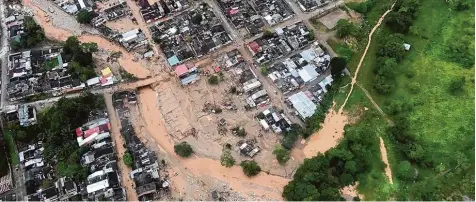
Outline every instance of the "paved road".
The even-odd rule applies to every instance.
[[[9,35],[7,31],[6,25],[4,20],[6,19],[5,12],[6,14],[5,8],[4,1],[0,0],[0,9],[1,29],[2,33],[1,34],[1,46],[2,46],[0,51],[1,69],[1,83],[0,108],[3,107],[6,101],[6,87],[8,80],[8,62],[9,46],[8,37]]]

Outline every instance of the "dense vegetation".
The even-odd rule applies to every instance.
[[[174,150],[176,154],[182,157],[190,157],[192,155],[193,151],[192,147],[186,142],[182,142],[178,144],[175,144],[174,146]]]
[[[331,149],[324,154],[319,154],[311,159],[306,159],[302,165],[297,169],[293,180],[284,188],[283,197],[288,200],[320,200],[328,201],[343,200],[338,190],[345,186],[353,184],[357,181],[365,181],[366,176],[373,167],[378,167],[383,168],[383,164],[379,159],[379,150],[378,131],[373,128],[369,127],[373,120],[379,118],[379,114],[370,113],[365,115],[359,127],[347,127],[343,139],[337,147]]]
[[[23,28],[24,33],[21,34],[19,40],[12,39],[10,43],[12,49],[16,51],[17,50],[27,48],[31,48],[35,46],[46,39],[45,36],[43,29],[37,24],[31,16],[25,16],[24,19],[24,24],[23,22],[24,30]]]
[[[383,166],[379,159],[375,158],[377,153],[375,138],[368,136],[361,144],[373,152],[373,161],[354,161],[360,166],[369,166],[365,171],[358,171],[356,176],[349,173],[353,180],[359,182],[358,191],[368,200],[463,200],[462,196],[474,197],[474,114],[468,112],[474,112],[474,13],[474,1],[466,0],[435,1],[427,0],[417,1],[407,0],[399,0],[385,22],[375,34],[357,80],[369,91],[373,98],[388,115],[395,125],[391,127],[381,118],[369,118],[369,111],[364,112],[364,120],[345,127],[345,136],[338,146],[324,154],[306,161],[296,172],[295,179],[285,188],[283,196],[290,200],[337,200],[339,195],[329,195],[346,184],[350,176],[342,176],[347,170],[330,163],[330,154],[337,150],[355,158],[352,148],[346,147],[349,137],[349,131],[364,128],[354,136],[373,134],[365,131],[375,131],[376,135],[384,139],[391,168],[393,172],[393,185],[385,178]],[[364,14],[365,22],[371,25],[389,8],[393,1],[373,1],[369,0],[361,3],[349,3],[347,6]],[[363,105],[373,111],[372,107],[362,91],[355,88],[344,110],[353,112]],[[348,66],[352,73],[361,58],[362,46],[366,46],[366,41],[360,42]],[[335,39],[334,44],[328,43],[333,47],[345,47]],[[403,43],[408,43],[412,48],[408,51],[404,50]],[[336,98],[337,104],[344,96],[339,94]],[[320,163],[324,164],[319,170]]]
[[[76,141],[74,130],[78,127],[87,122],[92,111],[101,111],[104,107],[104,100],[102,96],[97,96],[86,92],[80,96],[73,98],[62,98],[53,106],[37,114],[38,124],[24,128],[16,124],[8,124],[6,129],[12,131],[15,139],[19,144],[26,143],[30,143],[37,140],[42,140],[44,148],[44,158],[46,162],[56,167],[56,171],[59,176],[68,176],[78,181],[83,180],[87,175],[87,169],[79,164],[80,156],[86,152],[84,148],[79,148]]]
[[[88,79],[96,76],[94,69],[94,64],[92,54],[93,53],[98,51],[98,47],[96,43],[81,43],[77,37],[71,36],[65,42],[63,46],[64,54],[73,61],[69,65],[69,70],[73,77],[79,78],[83,82]]]

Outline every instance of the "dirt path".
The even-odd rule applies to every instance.
[[[386,165],[385,169],[385,173],[389,180],[390,184],[393,184],[393,177],[392,172],[389,165],[387,153],[387,149],[386,148],[383,140],[381,136],[380,139],[380,150],[382,158],[382,160],[385,164]]]
[[[109,51],[118,51],[122,52],[122,57],[118,59],[119,64],[128,72],[134,75],[139,78],[145,78],[151,74],[146,68],[142,67],[140,62],[133,62],[134,56],[126,51],[121,47],[99,36],[90,35],[86,35],[82,35],[77,38],[82,42],[92,42],[97,43],[99,48],[105,49]],[[42,10],[32,2],[29,0],[23,0],[24,5],[34,10],[34,19],[44,30],[46,37],[52,40],[65,41],[69,37],[75,35],[72,32],[56,27],[51,23],[47,13],[47,11]]]
[[[344,131],[344,127],[347,122],[347,117],[343,111],[344,108],[349,98],[352,93],[354,85],[357,81],[359,71],[367,53],[369,47],[372,41],[372,35],[382,23],[388,13],[390,13],[393,8],[394,4],[393,4],[390,9],[385,12],[380,18],[376,25],[372,29],[368,37],[368,42],[363,54],[360,60],[355,73],[350,84],[351,84],[351,88],[346,97],[344,102],[337,112],[335,110],[335,103],[327,115],[324,123],[322,129],[317,132],[317,134],[313,134],[309,140],[308,143],[304,149],[304,153],[308,158],[314,156],[319,152],[323,153],[329,149],[337,145],[339,138],[343,137]],[[382,138],[380,138],[382,161],[386,163],[386,167],[385,172],[391,183],[393,183],[392,178],[392,174],[388,164],[387,152]],[[380,108],[373,100],[366,90],[361,87],[363,89],[367,96],[380,113],[386,117],[382,110]]]
[[[395,125],[394,124],[392,120],[388,118],[387,114],[386,114],[374,100],[368,91],[359,83],[357,83],[357,84],[362,91],[363,91],[366,96],[371,102],[372,104],[382,116],[386,119],[387,123],[391,126]]]
[[[157,94],[152,88],[140,89],[139,98],[143,120],[144,120],[147,132],[158,145],[161,150],[165,151],[170,158],[177,162],[174,166],[184,169],[203,181],[217,180],[225,182],[231,186],[233,190],[252,200],[266,199],[271,200],[282,200],[281,196],[283,187],[288,183],[289,179],[262,173],[252,178],[246,177],[239,166],[234,166],[231,168],[227,168],[221,165],[219,161],[210,159],[195,157],[185,159],[176,155],[173,147],[174,143],[168,135],[162,115],[157,106]]]
[[[114,142],[117,153],[118,158],[117,162],[120,170],[122,184],[125,188],[127,195],[127,201],[138,201],[138,198],[135,189],[132,187],[134,182],[130,179],[129,174],[131,172],[131,168],[127,167],[122,159],[122,157],[125,151],[124,145],[124,141],[121,135],[120,130],[120,124],[116,116],[112,101],[112,94],[104,94],[104,96],[109,116],[111,125],[112,125],[111,130],[112,136],[111,136]]]
[[[363,54],[356,69],[356,71],[352,79],[351,84],[351,88],[347,95],[347,96],[344,102],[340,108],[338,113],[342,113],[343,109],[345,106],[353,90],[355,83],[357,82],[358,74],[360,70],[360,68],[364,60],[368,50],[372,41],[372,36],[373,34],[381,24],[385,18],[386,15],[391,12],[395,4],[396,3],[392,4],[391,8],[386,11],[380,18],[376,25],[373,28],[370,33],[368,37],[368,42]]]

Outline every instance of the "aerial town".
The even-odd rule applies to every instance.
[[[474,26],[474,3],[470,0],[434,1],[396,0],[195,0],[0,0],[1,35],[0,46],[1,75],[0,86],[0,201],[276,201],[445,200],[474,201],[474,143],[474,114],[462,113],[474,110],[474,40],[474,31],[464,28]]]

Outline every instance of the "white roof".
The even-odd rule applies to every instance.
[[[90,79],[86,81],[87,85],[89,86],[98,84],[100,82],[99,77],[95,77],[95,78]]]
[[[293,106],[300,115],[302,118],[306,118],[310,117],[314,114],[317,107],[311,100],[304,92],[300,92],[293,95],[288,98],[293,105]]]
[[[327,92],[326,86],[332,83],[333,81],[333,80],[331,75],[327,76],[324,80],[322,80],[319,84],[324,91],[325,92]]]
[[[127,41],[128,41],[134,38],[136,38],[138,33],[139,33],[139,29],[136,29],[132,30],[122,34],[122,39],[120,40]]]
[[[93,184],[88,185],[86,188],[88,193],[92,193],[102,189],[108,188],[109,186],[107,178],[106,180],[100,181]]]
[[[91,179],[99,176],[103,176],[105,173],[104,171],[100,170],[101,171],[97,171],[91,174],[87,177],[87,180],[91,180]]]
[[[304,68],[298,71],[300,72],[298,72],[303,81],[306,82],[310,81],[314,79],[319,75],[316,71],[313,65],[307,65],[303,67]]]
[[[85,8],[86,6],[83,0],[78,0],[78,2],[81,8]]]
[[[16,20],[14,19],[16,19],[14,15],[11,16],[6,18],[5,17],[5,21],[8,23],[14,21]]]

